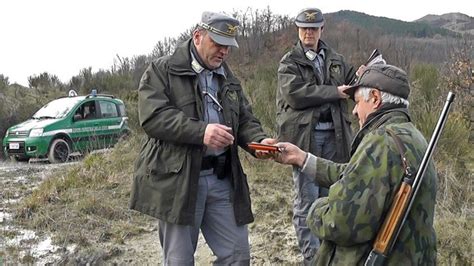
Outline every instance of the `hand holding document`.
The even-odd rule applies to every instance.
[[[386,64],[386,62],[383,58],[381,53],[377,50],[379,49],[374,49],[373,51],[365,63],[366,64],[361,65],[357,71],[356,74],[356,76],[349,85],[354,85],[360,75],[364,72],[366,68],[375,64]]]

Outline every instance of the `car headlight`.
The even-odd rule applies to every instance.
[[[32,129],[30,132],[29,136],[32,137],[37,137],[42,136],[43,132],[43,128],[35,128],[37,129]]]

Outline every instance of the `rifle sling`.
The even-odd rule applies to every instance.
[[[405,177],[406,176],[409,175],[411,175],[410,168],[408,162],[408,161],[405,156],[406,152],[405,146],[403,144],[400,138],[391,130],[387,128],[388,129],[386,129],[389,134],[394,140],[396,144],[397,149],[400,155],[403,168]]]

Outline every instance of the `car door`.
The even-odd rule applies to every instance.
[[[114,145],[117,141],[120,134],[121,127],[120,126],[122,120],[119,114],[118,106],[112,101],[104,100],[99,100],[98,104],[100,116],[100,123],[102,130],[102,136],[101,134],[102,141],[105,147],[110,147]]]
[[[73,127],[71,135],[73,143],[75,150],[85,151],[89,151],[99,149],[102,147],[99,136],[100,134],[99,121],[99,116],[97,110],[97,100],[90,100],[83,102],[75,112],[73,120]]]

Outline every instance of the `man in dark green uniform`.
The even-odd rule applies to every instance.
[[[378,64],[369,67],[365,70],[356,84],[352,87],[344,86],[345,91],[357,102],[352,113],[359,118],[360,129],[353,141],[349,163],[338,163],[315,156],[302,150],[290,143],[276,144],[284,149],[281,155],[275,158],[278,162],[294,165],[320,185],[326,187],[330,187],[328,196],[316,200],[311,207],[308,218],[308,225],[313,233],[321,239],[322,243],[314,262],[317,265],[363,265],[372,247],[373,242],[404,176],[404,163],[395,138],[406,148],[404,154],[408,164],[414,173],[418,169],[428,144],[423,136],[412,123],[407,109],[408,105],[409,85],[406,73],[395,66]],[[437,177],[433,162],[430,162],[410,212],[388,259],[388,265],[436,265],[436,235],[433,227],[434,211],[437,187]]]
[[[298,32],[299,40],[292,50],[282,57],[278,71],[277,112],[277,121],[279,129],[279,140],[293,143],[302,149],[318,156],[338,162],[346,162],[349,158],[349,150],[352,134],[350,123],[348,117],[347,96],[342,90],[342,84],[349,84],[354,77],[355,73],[354,69],[346,63],[343,57],[338,54],[320,39],[323,31],[325,21],[321,10],[314,8],[307,8],[299,12],[295,20]],[[309,208],[314,200],[327,193],[327,189],[321,188],[296,168],[293,173],[296,194],[293,211],[293,223],[295,228],[299,246],[306,262],[310,261],[319,247],[319,240],[310,231],[306,224],[306,218]]]
[[[199,230],[216,257],[215,264],[230,265],[249,265],[250,259],[247,224],[253,221],[247,180],[239,161],[238,146],[248,149],[247,144],[251,142],[272,143],[276,140],[266,138],[259,121],[255,117],[237,79],[225,62],[231,46],[238,47],[235,37],[237,33],[239,22],[233,18],[212,12],[204,12],[200,23],[190,39],[179,46],[172,55],[163,57],[150,64],[142,77],[139,88],[139,120],[148,137],[136,162],[136,169],[131,198],[131,208],[159,219],[159,233],[164,265],[193,265]]]

